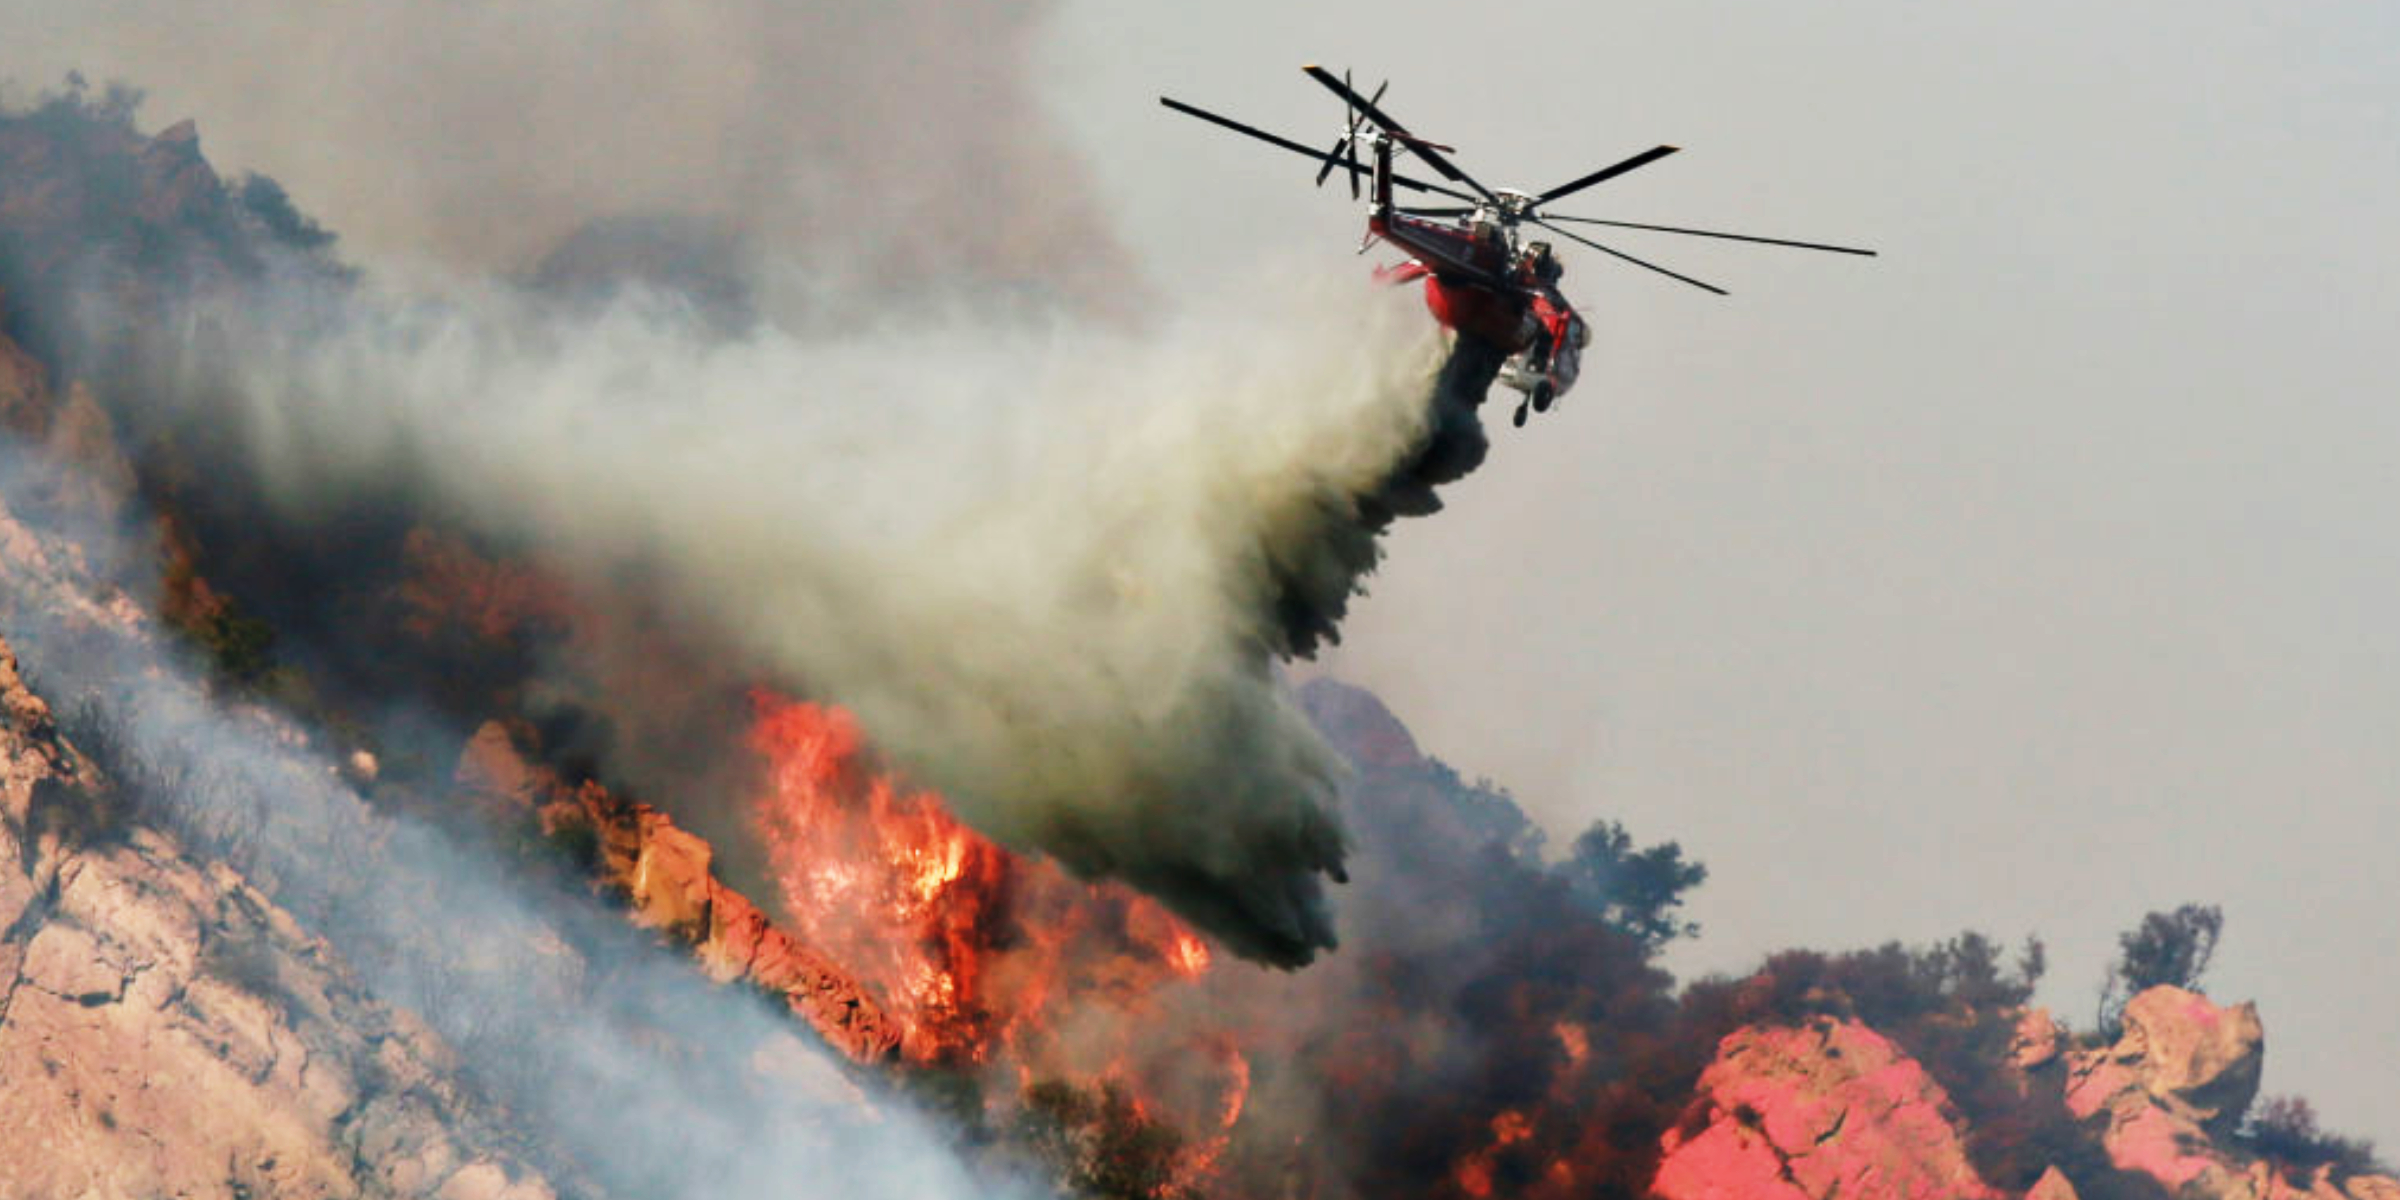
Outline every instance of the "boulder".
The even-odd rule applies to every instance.
[[[2069,1054],[2065,1099],[2069,1112],[2096,1125],[2108,1158],[2118,1169],[2150,1177],[2176,1195],[2221,1200],[2400,1200],[2400,1185],[2383,1176],[2357,1176],[2337,1181],[2326,1170],[2298,1179],[2244,1152],[2232,1137],[2257,1092],[2263,1057],[2263,1030],[2253,1004],[2222,1007],[2179,987],[2156,987],[2135,996],[2125,1008],[2123,1034],[2111,1047]]]
[[[2217,1007],[2203,996],[2178,988],[2161,986],[2146,990],[2128,1002],[2123,1016],[2124,1032],[2110,1052],[2111,1059],[2130,1067],[2143,1090],[2162,1105],[2216,1137],[2231,1134],[2257,1094],[2263,1060],[2263,1030],[2254,1005],[2247,1002],[2227,1008]]]
[[[1968,1161],[1949,1098],[1921,1067],[1878,1033],[1857,1022],[1820,1018],[1800,1026],[1749,1026],[1726,1037],[1699,1082],[1693,1112],[1665,1137],[1653,1191],[1662,1200],[1828,1200],[1999,1200]]]
[[[2056,1166],[2047,1168],[2044,1173],[2027,1192],[2025,1200],[2080,1200],[2079,1194],[2071,1183]]]

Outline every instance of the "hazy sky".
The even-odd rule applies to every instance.
[[[2390,383],[2400,321],[2400,6],[2291,3],[1764,4],[1110,3],[1072,0],[1028,49],[1044,73],[1037,93],[1105,201],[1086,274],[1121,236],[1159,295],[1253,287],[1270,260],[1354,272],[1358,214],[1337,190],[1308,191],[1309,165],[1159,109],[1161,91],[1315,142],[1332,138],[1340,110],[1294,69],[1309,60],[1394,80],[1388,106],[1490,183],[1541,189],[1663,140],[1685,152],[1589,192],[1565,211],[1879,246],[1875,261],[1625,232],[1613,241],[1732,290],[1724,300],[1570,249],[1566,285],[1595,329],[1580,388],[1558,413],[1511,433],[1436,520],[1406,523],[1331,669],[1376,689],[1441,757],[1505,783],[1560,836],[1601,815],[1682,844],[1713,870],[1692,904],[1707,933],[1673,956],[1679,972],[1743,969],[1772,948],[2039,932],[2053,949],[2049,1001],[2083,1024],[2115,934],[2148,910],[2200,899],[2228,913],[2211,992],[2258,1001],[2271,1037],[2267,1089],[2309,1095],[2329,1127],[2400,1147],[2400,917],[2386,865],[2400,836],[2399,415]],[[149,4],[0,1],[0,69],[37,84],[70,65],[151,87],[150,121],[197,115],[219,165],[267,170],[364,254],[419,253],[425,230],[377,209],[380,117],[497,170],[557,146],[583,164],[527,191],[548,198],[618,169],[591,144],[644,123],[658,78],[677,79],[685,121],[738,111],[708,90],[776,69],[648,71],[643,39],[622,32],[581,88],[612,98],[610,112],[546,114],[540,132],[406,119],[404,83],[326,113],[259,90],[227,54],[336,56],[337,47],[271,46],[274,4],[244,3],[239,27],[161,29]],[[938,72],[874,71],[822,98],[805,123],[816,130],[876,85],[939,87]],[[662,4],[684,36],[657,55],[744,54],[745,39]],[[960,140],[927,122],[911,161],[941,161]],[[758,93],[788,106],[813,99],[798,70]],[[953,197],[993,195],[979,161],[956,171]],[[661,117],[651,140],[688,150],[689,129]],[[506,224],[472,229],[478,249],[509,245]],[[743,111],[743,146],[777,128]],[[422,45],[393,62],[450,61]]]

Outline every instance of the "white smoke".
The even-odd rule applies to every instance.
[[[228,374],[174,393],[239,398],[208,419],[236,422],[278,498],[300,509],[364,491],[388,492],[610,587],[639,584],[757,664],[762,680],[848,706],[915,781],[945,791],[969,821],[1011,845],[1043,848],[1082,872],[1118,875],[1153,891],[1254,957],[1295,964],[1332,940],[1319,877],[1339,876],[1343,839],[1327,807],[1334,759],[1275,686],[1268,663],[1286,640],[1275,611],[1289,580],[1352,579],[1365,499],[1423,444],[1438,342],[1411,299],[1360,283],[1258,288],[1244,305],[1178,317],[1142,335],[1061,322],[1007,331],[971,314],[940,315],[822,338],[765,328],[731,341],[705,336],[666,305],[631,299],[595,317],[554,317],[499,291],[462,286],[435,300],[304,298],[316,311],[249,298],[189,323],[213,333],[185,359]]]
[[[846,1082],[826,1051],[751,991],[707,984],[680,954],[643,941],[614,914],[514,880],[506,862],[418,820],[375,812],[284,724],[257,711],[223,707],[109,595],[43,554],[30,534],[12,540],[10,570],[0,573],[0,627],[35,685],[81,726],[104,728],[142,813],[218,852],[335,948],[377,998],[413,1009],[457,1049],[471,1081],[535,1135],[535,1144],[613,1195],[691,1198],[790,1196],[795,1189],[884,1200],[1045,1195],[1038,1185],[988,1177],[918,1116]],[[0,438],[0,495],[14,494],[32,472]],[[0,503],[0,536],[25,533]],[[128,562],[103,540],[84,548]]]

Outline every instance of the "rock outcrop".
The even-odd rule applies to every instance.
[[[24,687],[12,654],[0,644],[0,1095],[0,1195],[32,1197],[398,1196],[466,1200],[537,1200],[554,1194],[545,1180],[502,1148],[505,1139],[456,1082],[446,1047],[411,1018],[368,998],[326,946],[227,866],[194,862],[169,835],[113,818],[106,783],[60,734],[48,705]]]
[[[1978,1176],[1965,1145],[1968,1131],[1936,1082],[1889,1039],[1855,1022],[1823,1017],[1795,1025],[1750,1025],[1727,1036],[1699,1080],[1692,1109],[1664,1141],[1654,1189],[1660,1200],[1999,1200],[2003,1193]],[[2400,1180],[2380,1174],[2341,1174],[2328,1165],[2298,1170],[2248,1151],[2239,1126],[2258,1088],[2264,1033],[2251,1004],[2222,1007],[2181,988],[2153,988],[2127,1005],[2123,1035],[2110,1047],[2076,1051],[2046,1011],[2026,1010],[2004,1068],[2032,1101],[2062,1102],[2102,1153],[2072,1164],[2097,1191],[2081,1192],[2065,1170],[2053,1164],[2023,1194],[2026,1200],[2082,1200],[2083,1195],[2189,1200],[2400,1200]]]
[[[2064,1098],[2071,1113],[2094,1124],[2110,1161],[2121,1170],[2153,1178],[2175,1195],[2222,1200],[2366,1200],[2400,1196],[2400,1181],[2373,1174],[2337,1180],[2322,1167],[2300,1181],[2236,1148],[2231,1140],[2258,1090],[2264,1054],[2264,1030],[2253,1005],[2218,1006],[2203,996],[2175,987],[2155,987],[2133,997],[2124,1010],[2122,1034],[2112,1046],[2069,1054]]]
[[[621,800],[593,782],[571,787],[553,771],[530,762],[502,723],[490,722],[477,731],[462,754],[454,780],[499,825],[537,820],[544,835],[556,842],[589,846],[594,881],[629,904],[634,920],[690,947],[708,974],[721,982],[744,981],[780,998],[791,1011],[855,1063],[882,1063],[897,1055],[903,1031],[870,994],[836,964],[775,927],[757,905],[718,879],[712,870],[712,848],[652,806]]]
[[[1691,1118],[1667,1136],[1654,1186],[1661,1200],[1810,1200],[1838,1196],[1848,1200],[1997,1200],[1999,1194],[1980,1180],[1968,1161],[1949,1099],[1925,1071],[1884,1037],[1856,1022],[1819,1019],[1797,1027],[1746,1027],[1726,1037],[1700,1079]]]

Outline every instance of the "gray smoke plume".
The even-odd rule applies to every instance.
[[[279,501],[297,512],[366,491],[398,493],[464,527],[564,564],[595,589],[641,587],[743,657],[770,683],[849,706],[913,781],[943,790],[970,822],[1013,846],[1045,850],[1083,874],[1117,876],[1155,893],[1250,956],[1288,966],[1332,942],[1320,879],[1340,876],[1344,837],[1327,808],[1335,764],[1271,677],[1271,656],[1314,644],[1373,557],[1372,528],[1430,495],[1408,473],[1426,454],[1436,342],[1411,299],[1353,284],[1282,289],[1236,313],[1190,315],[1142,336],[1059,323],[1036,333],[996,332],[967,314],[819,339],[769,328],[721,341],[636,300],[589,318],[557,318],[504,293],[461,286],[440,300],[261,303],[255,295],[188,321],[204,334],[184,357],[213,376],[162,392],[215,398]]]
[[[195,6],[168,0],[118,0],[92,5],[0,0],[0,78],[22,89],[45,87],[73,72],[155,88],[154,110],[200,118],[218,164],[271,174],[372,258],[422,260],[479,271],[522,271],[592,220],[671,212],[775,253],[804,255],[819,273],[804,290],[911,286],[966,271],[1019,293],[1088,307],[1124,294],[1128,262],[1032,85],[1048,1],[961,5],[935,0],[884,0],[871,4],[753,0],[667,5],[580,5],[528,0],[462,5],[380,0],[334,5],[238,0]]]
[[[668,611],[688,638],[770,684],[854,708],[881,750],[998,839],[1149,890],[1250,957],[1295,966],[1334,941],[1322,883],[1342,875],[1343,835],[1327,807],[1335,761],[1275,686],[1273,661],[1328,641],[1390,518],[1436,508],[1429,488],[1472,467],[1483,446],[1467,397],[1434,393],[1438,344],[1412,298],[1346,282],[1257,279],[1237,303],[1132,323],[1118,253],[1031,99],[1024,68],[1040,5],[958,14],[906,3],[865,13],[745,3],[688,17],[542,14],[501,6],[468,14],[375,3],[282,22],[237,2],[199,29],[177,10],[142,4],[53,19],[16,62],[88,47],[104,69],[148,65],[164,33],[261,54],[304,36],[311,50],[256,95],[223,95],[229,118],[309,198],[329,194],[382,242],[465,265],[383,291],[246,276],[183,289],[174,270],[125,263],[100,286],[57,285],[81,311],[71,371],[114,372],[117,417],[139,443],[180,448],[182,478],[263,479],[287,519],[372,508],[380,521],[427,518],[563,567],[588,589]],[[586,230],[535,276],[577,296],[554,305],[499,283],[567,231]],[[213,184],[190,138],[141,152],[177,169],[195,213]],[[585,287],[594,261],[615,256],[684,294]],[[370,179],[405,178],[362,199],[312,172],[365,157]],[[160,77],[214,98],[221,79],[159,64]],[[289,83],[349,68],[301,103]],[[313,232],[277,186],[267,211]],[[146,194],[123,206],[129,228],[160,210]],[[163,370],[125,370],[129,341]],[[141,226],[136,245],[188,235]]]

